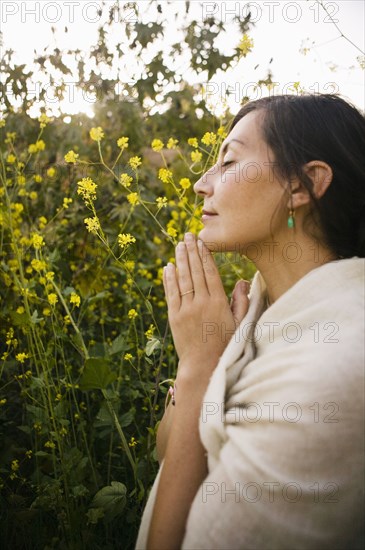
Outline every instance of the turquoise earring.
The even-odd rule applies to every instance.
[[[290,209],[289,212],[289,216],[287,221],[287,225],[290,229],[295,227],[295,211],[292,209]]]

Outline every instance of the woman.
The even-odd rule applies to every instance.
[[[365,174],[365,117],[343,100],[333,95],[275,96],[246,104],[237,115],[215,165],[195,185],[195,192],[204,198],[203,228],[197,241],[190,233],[176,248],[176,267],[169,263],[163,272],[170,324],[179,360],[174,394],[159,428],[157,445],[161,467],[145,510],[137,544],[137,549],[226,549],[361,548],[363,515],[364,341]],[[210,251],[236,251],[252,259],[258,270],[250,286],[245,280],[237,282],[229,305]]]

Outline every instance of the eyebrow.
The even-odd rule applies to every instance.
[[[234,139],[234,138],[225,144],[222,150],[222,154],[224,155],[228,148],[230,146],[232,142],[236,142],[244,146],[246,145],[245,143],[237,139]]]

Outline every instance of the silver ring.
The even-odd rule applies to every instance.
[[[181,297],[190,293],[194,293],[195,292],[194,289],[190,289],[192,290],[189,290],[183,293],[180,293],[180,297]]]

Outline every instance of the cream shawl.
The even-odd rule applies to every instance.
[[[212,376],[203,401],[200,422],[200,435],[207,452],[209,474],[202,484],[191,506],[182,548],[190,550],[203,549],[330,549],[362,548],[364,461],[364,310],[364,259],[355,257],[325,264],[309,272],[286,292],[270,307],[266,308],[266,285],[260,273],[256,272],[251,286],[249,310],[225,350]],[[136,546],[137,550],[144,550],[161,468],[144,511]]]

